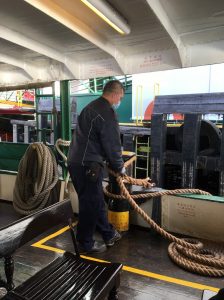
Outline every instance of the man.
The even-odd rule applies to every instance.
[[[105,207],[102,183],[103,179],[103,165],[106,160],[108,167],[119,173],[124,173],[124,163],[122,157],[121,145],[119,127],[116,115],[113,107],[118,106],[124,94],[124,86],[117,80],[113,80],[106,83],[102,96],[89,104],[83,109],[79,117],[76,129],[73,136],[72,142],[70,146],[68,158],[68,166],[71,178],[79,199],[79,220],[77,228],[77,240],[82,253],[102,252],[106,250],[106,246],[111,246],[122,237],[108,222]],[[105,243],[94,241],[93,235],[96,229],[100,233]]]

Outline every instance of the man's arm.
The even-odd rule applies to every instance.
[[[115,171],[116,172],[120,172],[118,173],[124,172],[124,162],[122,156],[121,142],[120,137],[120,133],[118,125],[114,120],[110,120],[112,121],[104,121],[103,125],[100,132],[100,139],[102,147],[106,155],[106,159],[109,164],[109,167]]]

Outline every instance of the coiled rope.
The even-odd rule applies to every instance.
[[[125,175],[121,175],[109,169],[109,173],[115,177],[120,188],[121,194],[119,195],[113,194],[108,191],[108,186],[104,187],[104,192],[106,196],[115,199],[126,199],[135,211],[140,214],[145,221],[159,234],[172,242],[168,248],[168,253],[171,259],[178,265],[186,270],[206,276],[216,277],[220,277],[224,275],[224,260],[223,255],[216,251],[205,249],[203,244],[195,239],[190,239],[186,238],[180,239],[167,232],[157,224],[141,209],[134,199],[144,198],[147,199],[151,199],[155,197],[166,195],[172,195],[190,193],[206,195],[210,195],[209,193],[198,189],[178,189],[158,192],[133,195],[130,194],[125,185],[126,184],[138,185],[147,188],[151,188],[156,185],[151,182],[151,178],[141,179],[136,179]],[[125,167],[127,167],[135,161],[135,156],[125,163]],[[57,142],[65,146],[69,146],[70,142],[68,141]],[[63,154],[63,158],[67,160],[66,156]]]
[[[56,184],[58,180],[58,174],[57,163],[54,155],[50,149],[42,143],[34,143],[29,145],[26,151],[19,164],[18,172],[13,193],[13,205],[16,211],[24,215],[28,215],[37,211],[47,206],[48,205],[50,193]]]

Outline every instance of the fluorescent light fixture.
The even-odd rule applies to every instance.
[[[109,5],[110,4],[103,0],[80,0],[86,5],[100,17],[112,27],[121,34],[129,34],[130,32],[130,28],[125,19]]]

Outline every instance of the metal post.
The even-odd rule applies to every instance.
[[[53,144],[55,143],[58,138],[58,114],[56,106],[56,102],[55,89],[55,81],[52,85],[53,102],[52,113],[51,119],[52,123],[52,131],[50,137],[52,145]]]
[[[196,179],[197,171],[196,166],[198,150],[200,133],[201,117],[201,115],[197,114],[185,114],[184,123],[183,135],[182,154],[183,163],[182,164],[182,187],[185,188],[194,188],[196,183]]]
[[[153,182],[159,187],[163,187],[164,179],[164,163],[165,165],[164,159],[166,146],[167,118],[167,114],[153,114],[151,122],[151,177]],[[161,198],[153,198],[152,218],[157,224],[161,224]]]
[[[61,117],[61,136],[63,140],[70,141],[71,139],[71,109],[70,100],[69,81],[67,80],[65,80],[60,82],[60,97]],[[63,169],[63,178],[65,179],[67,175],[67,171],[64,167]],[[68,149],[64,149],[66,148],[64,147],[63,151],[66,156],[67,156]]]
[[[18,139],[17,138],[17,124],[13,124],[13,143],[17,143]]]
[[[40,118],[41,120],[41,115],[39,115],[39,99],[40,91],[42,91],[38,88],[36,88],[35,91],[35,97],[36,113],[36,123],[37,137],[37,141],[40,142],[42,138],[41,135],[42,134],[41,131],[41,122]]]
[[[220,154],[220,165],[219,182],[219,194],[220,196],[224,196],[224,114],[223,116],[222,133],[221,145]]]
[[[153,181],[157,186],[162,187],[163,187],[164,179],[164,158],[166,146],[166,136],[167,126],[166,128],[167,120],[167,115],[165,114],[154,114],[152,115],[151,126],[151,177]]]
[[[69,85],[69,81],[67,80],[65,80],[60,82],[60,91],[61,97],[60,95],[61,116],[62,122],[61,120],[62,126],[62,133],[61,133],[63,141],[64,140],[71,140],[71,109],[70,100]]]
[[[24,143],[29,143],[29,126],[28,125],[24,125]]]

